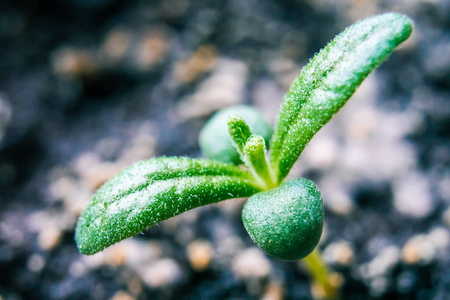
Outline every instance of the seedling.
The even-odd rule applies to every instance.
[[[269,131],[255,131],[266,127],[265,122],[258,119],[249,126],[244,113],[232,114],[227,120],[229,133],[234,148],[226,147],[219,157],[226,161],[172,157],[156,158],[139,162],[123,171],[106,183],[98,190],[78,221],[75,238],[80,252],[89,255],[94,254],[122,240],[137,234],[157,223],[194,208],[232,198],[250,197],[244,206],[242,216],[244,225],[250,236],[258,246],[270,255],[283,260],[295,260],[307,257],[305,262],[317,283],[323,286],[326,296],[332,297],[334,292],[328,284],[327,273],[317,251],[308,256],[315,248],[321,236],[323,224],[323,203],[318,187],[308,179],[296,179],[283,183],[285,178],[309,141],[347,101],[361,83],[396,47],[410,36],[413,26],[409,17],[394,13],[388,13],[357,22],[336,37],[306,65],[287,93],[270,141],[267,146]],[[205,154],[217,159],[216,152],[210,150],[227,140],[220,137],[215,130],[208,129],[209,123],[202,134],[201,145]],[[244,166],[235,166],[242,162]]]

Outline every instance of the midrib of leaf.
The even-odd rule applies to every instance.
[[[150,188],[161,183],[166,182],[170,185],[180,179],[202,179],[206,180],[223,179],[227,179],[235,181],[244,180],[244,178],[239,176],[217,175],[191,175],[189,176],[175,176],[169,177],[165,179],[156,179],[149,176],[148,180],[139,185],[133,187],[127,190],[120,193],[113,197],[111,202],[107,203],[112,203],[116,201],[120,201],[122,199],[126,196],[132,195],[133,193],[141,191],[145,189]],[[259,185],[255,183],[255,186]]]
[[[180,195],[180,200],[182,200],[183,189],[189,184],[196,183],[206,183],[229,182],[236,183],[244,181],[241,177],[224,176],[198,175],[200,176],[180,177],[163,180],[157,180],[149,184],[140,186],[139,188],[128,193],[124,193],[116,198],[118,199],[109,203],[114,205],[114,202],[121,201],[126,202],[125,198],[133,198],[134,195],[140,192],[144,192],[151,196],[156,196],[161,192],[167,192],[172,189],[171,193],[175,195]],[[212,198],[202,200],[197,197],[198,203],[189,203],[189,206],[185,203],[170,203],[168,204],[176,206],[179,205],[185,205],[190,207],[182,212],[198,206],[204,205],[220,201],[226,199],[215,199],[213,190],[204,189]],[[237,197],[237,195],[230,192],[227,196],[231,197]],[[143,208],[149,204],[143,202],[141,208]],[[199,191],[203,189],[199,184],[197,188]],[[130,205],[136,205],[131,201],[129,201]],[[190,195],[187,195],[187,199],[190,200]],[[160,212],[164,215],[164,210]],[[251,184],[247,185],[251,187]],[[196,185],[192,185],[193,188]]]

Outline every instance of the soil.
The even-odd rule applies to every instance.
[[[449,0],[381,1],[276,1],[261,0],[239,1],[191,1],[187,0],[145,1],[102,0],[24,1],[0,2],[0,299],[312,299],[310,281],[301,263],[283,262],[267,256],[257,248],[246,233],[241,220],[242,199],[230,200],[191,211],[166,221],[97,255],[86,257],[78,252],[73,237],[77,217],[100,185],[123,168],[139,160],[163,155],[201,157],[197,139],[202,126],[218,109],[238,104],[254,105],[273,123],[290,83],[313,55],[338,33],[358,19],[388,11],[404,12],[415,21],[414,35],[368,78],[342,111],[313,140],[290,175],[313,179],[322,190],[326,211],[326,228],[319,247],[341,285],[342,299],[450,299],[450,104],[450,4]]]

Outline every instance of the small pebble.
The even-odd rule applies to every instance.
[[[323,170],[329,169],[335,162],[338,152],[338,145],[336,139],[329,137],[322,136],[318,136],[310,142],[305,150],[302,155],[302,160],[307,166],[305,167],[309,168]]]
[[[189,83],[194,81],[201,75],[206,72],[211,70],[214,66],[216,62],[217,58],[217,54],[215,48],[210,45],[206,45],[200,47],[193,53],[191,57],[179,61],[175,66],[174,72],[174,76],[179,82],[184,83]]]
[[[127,241],[113,246],[108,248],[101,252],[94,255],[88,256],[82,256],[82,260],[87,269],[93,269],[103,265],[107,265],[115,267],[121,266],[125,264],[127,257]]]
[[[450,243],[450,234],[449,229],[441,227],[439,227],[434,229],[428,234],[428,238],[433,245],[439,250],[444,249],[448,247]]]
[[[102,46],[103,53],[105,54],[106,58],[113,62],[117,62],[122,60],[130,47],[132,39],[132,36],[129,31],[123,28],[115,28],[108,32],[105,38],[104,43]]]
[[[34,254],[30,256],[27,262],[27,268],[32,272],[40,272],[44,266],[45,265],[45,261],[42,255],[36,254]]]
[[[122,143],[120,139],[116,138],[104,138],[100,140],[96,144],[95,148],[95,152],[99,154],[101,158],[107,160],[111,160],[118,156],[119,151],[120,153]]]
[[[431,194],[429,183],[427,178],[417,172],[413,172],[403,176],[394,181],[393,191],[394,189],[394,205],[397,210],[402,213],[409,216],[419,218],[423,218],[429,215],[432,211],[434,207],[434,203]]]
[[[93,52],[86,50],[78,49],[67,47],[68,48],[57,49],[52,55],[52,64],[53,70],[57,75],[64,76],[87,76],[95,74],[99,70],[98,61],[95,56]]]
[[[38,236],[38,245],[41,250],[49,251],[55,248],[61,241],[62,237],[62,233],[61,229],[53,227],[48,227],[50,228],[44,228],[39,231]]]
[[[234,272],[237,277],[242,279],[257,278],[266,278],[269,274],[271,270],[271,264],[270,262],[259,248],[249,248],[239,253],[234,260],[232,264],[232,268]]]
[[[96,166],[100,163],[101,163],[101,160],[98,154],[93,152],[88,151],[81,154],[72,162],[72,167],[75,172],[81,177],[84,177],[89,169]]]
[[[113,300],[134,300],[137,299],[131,296],[131,295],[124,291],[119,291],[114,294],[114,296],[110,299]]]
[[[235,235],[225,237],[221,237],[217,240],[216,255],[216,261],[221,265],[225,267],[229,268],[229,266],[236,257],[240,251],[244,248],[244,244],[241,238]]]
[[[85,152],[78,157],[73,163],[73,167],[80,177],[80,179],[86,188],[93,193],[97,189],[104,183],[115,175],[122,170],[124,166],[120,164],[110,162],[106,162],[102,161],[98,154],[93,152]]]
[[[195,93],[179,102],[176,109],[178,116],[184,120],[208,115],[222,108],[242,103],[244,96],[244,92],[248,74],[248,68],[243,62],[235,60],[222,58],[218,62],[212,75],[202,82]]]
[[[162,246],[159,241],[146,241],[130,239],[123,243],[125,248],[124,250],[126,254],[126,264],[134,268],[138,268],[142,265],[147,263],[152,262],[160,258],[163,254],[163,250]]]
[[[86,275],[88,268],[86,265],[86,264],[79,260],[75,261],[69,266],[69,271],[70,275],[75,277],[80,278]]]
[[[138,269],[145,265],[153,262],[157,259],[161,257],[162,253],[161,245],[157,242],[149,241],[142,241],[131,238],[127,240],[106,249],[97,255],[87,256],[83,256],[84,263],[90,268],[94,268],[106,264],[113,266],[120,266],[125,264],[132,269]]]
[[[336,180],[336,175],[332,173],[328,173],[330,174],[323,176],[319,183],[323,200],[326,207],[332,210],[335,214],[343,216],[348,216],[355,210],[355,205],[348,192],[344,184],[340,180]]]
[[[301,67],[299,66],[293,61],[289,59],[283,58],[278,58],[271,59],[268,63],[268,67],[270,71],[274,73],[278,82],[282,86],[283,90],[288,90],[293,81],[297,78],[301,71]]]
[[[113,177],[123,169],[123,166],[118,164],[107,162],[103,162],[86,170],[82,179],[87,188],[93,191],[99,188],[107,181]]]
[[[138,270],[141,276],[144,283],[151,288],[160,288],[177,283],[182,279],[183,275],[182,271],[179,265],[172,259],[167,258],[154,262],[153,264],[141,266],[143,267]]]
[[[149,70],[154,67],[157,63],[161,62],[167,55],[168,51],[170,48],[170,44],[168,35],[165,31],[157,29],[147,31],[139,42],[136,48],[136,67],[139,69],[144,71]]]
[[[283,284],[281,282],[275,281],[271,281],[268,285],[266,290],[263,295],[262,294],[261,300],[283,300],[284,298],[284,292],[285,288]]]
[[[154,156],[156,151],[157,141],[155,137],[155,127],[153,123],[149,122],[142,122],[144,123],[134,130],[135,133],[132,139],[124,149],[119,159],[125,165],[133,163],[139,160],[149,159]]]
[[[50,171],[50,175],[51,181],[49,185],[49,191],[54,201],[61,201],[64,205],[64,210],[72,217],[65,220],[69,221],[72,219],[73,224],[74,223],[92,197],[93,191],[85,186],[78,177],[65,174],[66,172],[59,174],[59,167],[56,167]]]
[[[211,262],[214,255],[214,251],[212,246],[208,241],[197,240],[188,245],[187,250],[187,256],[190,263],[192,267],[195,271],[202,271],[208,268]]]
[[[387,246],[380,251],[378,255],[369,262],[360,266],[360,271],[361,275],[365,278],[373,278],[383,276],[392,270],[399,262],[401,254],[400,250],[394,246]]]
[[[404,246],[403,251],[403,259],[406,263],[411,264],[416,264],[422,261],[427,262],[431,260],[434,254],[433,248],[427,241],[424,235],[418,235],[412,239]]]
[[[403,259],[406,263],[411,264],[426,264],[430,262],[435,259],[438,254],[446,255],[446,250],[450,243],[450,234],[448,229],[442,228],[436,228],[428,234],[420,234],[413,237],[407,242],[403,248]]]
[[[364,0],[349,0],[341,2],[335,2],[340,15],[344,16],[348,20],[352,22],[356,22],[357,20],[377,14],[379,11],[379,5],[380,5],[378,1]]]
[[[70,196],[63,198],[64,208],[66,212],[70,214],[73,218],[74,225],[76,221],[88,204],[92,197],[93,192],[80,184],[80,188],[76,190],[72,190],[72,192]]]
[[[337,264],[345,266],[352,264],[354,257],[354,252],[350,244],[344,240],[340,242],[332,243],[326,247],[323,253],[323,257],[326,262],[330,264]]]
[[[131,294],[136,296],[142,293],[143,291],[143,286],[141,281],[138,277],[134,276],[128,280],[127,283],[127,287]]]
[[[106,260],[109,265],[116,266],[120,266],[125,264],[128,253],[127,252],[126,246],[119,245],[116,247],[112,247],[110,252]]]
[[[50,187],[49,188],[50,192],[55,199],[63,199],[67,197],[70,197],[72,193],[74,190],[78,190],[78,185],[77,181],[73,178],[68,176],[64,176],[56,179],[50,183]]]
[[[348,122],[347,127],[347,132],[346,136],[353,142],[361,143],[362,142],[367,142],[372,136],[378,125],[377,122],[380,117],[378,111],[369,106],[367,107],[361,107],[358,109],[358,113],[353,116]]]

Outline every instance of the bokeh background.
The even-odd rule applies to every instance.
[[[312,141],[292,171],[291,177],[307,177],[317,182],[322,191],[326,209],[326,228],[319,247],[341,283],[343,299],[449,299],[450,295],[450,151],[450,0],[305,0],[301,1],[237,0],[203,1],[176,0],[160,1],[89,0],[0,1],[0,300],[35,299],[312,299],[309,280],[300,263],[282,262],[267,256],[256,247],[245,232],[240,216],[243,200],[232,200],[191,211],[154,227],[93,257],[79,255],[73,239],[76,220],[97,187],[124,167],[138,160],[165,155],[201,157],[197,133],[217,109],[237,104],[254,105],[272,124],[289,85],[312,56],[338,33],[358,19],[388,11],[404,12],[416,22],[412,37],[368,78],[350,101]]]

